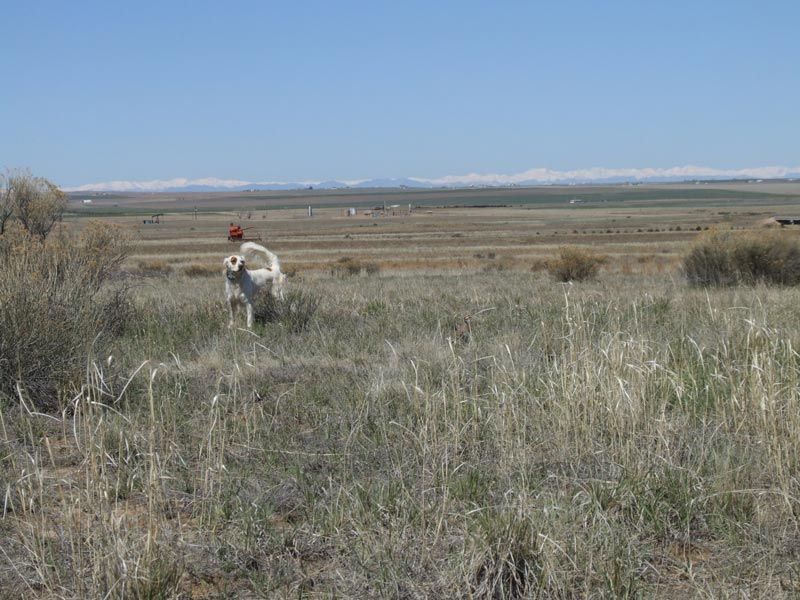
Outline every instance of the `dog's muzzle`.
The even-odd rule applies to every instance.
[[[235,281],[236,280],[236,276],[234,272],[232,270],[228,269],[226,271],[226,275],[227,279],[231,281]]]

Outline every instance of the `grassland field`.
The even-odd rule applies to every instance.
[[[121,225],[135,238],[120,281],[129,288],[131,303],[120,315],[118,336],[100,349],[87,342],[86,372],[78,386],[62,391],[60,411],[43,414],[20,402],[0,401],[0,490],[5,495],[0,523],[0,589],[5,597],[80,598],[791,598],[800,594],[800,293],[792,287],[693,288],[681,277],[680,260],[707,226],[759,231],[772,215],[800,213],[800,184],[723,184],[456,191],[269,193],[184,196],[168,205],[155,196],[95,196],[89,206],[74,197],[64,227],[80,230],[93,218]],[[228,222],[240,223],[275,253],[290,273],[288,301],[274,305],[251,331],[227,327],[221,259],[239,246],[226,240]],[[582,245],[607,258],[595,280],[562,285],[549,277],[543,266],[565,245]],[[343,257],[377,266],[350,275],[334,269]],[[384,203],[400,205],[374,218],[363,210]],[[154,212],[165,212],[158,225],[141,222]],[[358,216],[345,216],[347,206],[359,206]]]
[[[139,242],[131,261],[166,260],[180,268],[189,264],[215,265],[236,245],[227,242],[227,225],[232,221],[249,228],[248,237],[261,238],[294,271],[323,271],[342,256],[371,261],[388,270],[438,270],[452,268],[500,268],[522,270],[539,267],[562,244],[592,245],[609,257],[608,271],[673,270],[687,242],[695,236],[697,228],[715,226],[752,227],[770,216],[790,212],[800,204],[800,183],[780,184],[721,184],[717,187],[693,185],[565,187],[458,190],[273,192],[196,194],[178,197],[146,194],[94,198],[90,206],[81,206],[79,194],[70,206],[76,216],[107,218],[135,229]],[[142,221],[155,212],[168,212],[158,225],[142,225]],[[366,209],[389,206],[379,217],[365,216]],[[356,217],[346,217],[346,207],[359,207]],[[314,218],[307,217],[308,205],[315,206]],[[581,204],[568,204],[573,197],[583,200]],[[500,205],[474,208],[473,204]]]

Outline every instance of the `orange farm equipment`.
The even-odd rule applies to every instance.
[[[251,227],[243,228],[239,225],[231,223],[228,230],[228,241],[238,242],[252,240],[257,240],[261,238],[257,236],[253,237],[245,237],[245,231],[252,229]]]

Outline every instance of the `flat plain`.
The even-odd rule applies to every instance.
[[[131,260],[167,260],[179,269],[192,264],[214,266],[237,245],[227,242],[227,224],[234,222],[248,228],[247,236],[258,239],[278,253],[291,271],[326,271],[343,256],[377,263],[385,270],[439,271],[444,269],[475,268],[538,269],[560,246],[574,244],[594,247],[609,258],[606,270],[632,272],[673,270],[690,240],[707,227],[757,228],[764,220],[800,209],[800,182],[776,183],[667,184],[644,186],[553,186],[533,188],[446,190],[332,190],[293,192],[253,192],[180,194],[76,195],[71,207],[75,215],[108,219],[135,230],[138,243]],[[160,212],[167,212],[158,225],[143,225],[143,221]],[[81,198],[92,198],[92,205],[81,205]],[[347,216],[347,208],[356,208],[356,216]],[[313,217],[308,217],[307,207],[313,207]]]
[[[792,214],[800,205],[800,185],[791,182],[438,191],[198,194],[180,196],[167,209],[162,196],[75,197],[65,227],[81,229],[93,218],[123,226],[134,238],[120,281],[131,297],[117,316],[117,337],[101,348],[91,346],[82,384],[64,392],[61,411],[43,415],[18,404],[3,404],[1,481],[5,490],[0,586],[10,597],[353,598],[795,597],[800,591],[800,335],[800,293],[792,287],[745,286],[703,289],[687,285],[679,261],[707,227],[759,232],[775,214]],[[227,327],[221,259],[239,246],[226,240],[228,223],[240,223],[278,255],[291,276],[286,303],[266,302],[254,331]],[[563,245],[581,245],[606,258],[599,274],[591,281],[558,284],[545,268]],[[142,223],[158,212],[160,224]]]

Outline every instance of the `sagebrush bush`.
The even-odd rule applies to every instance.
[[[482,267],[482,272],[490,272],[495,271],[500,272],[512,269],[514,265],[514,260],[510,257],[504,256],[497,260],[493,260],[495,256],[487,256],[490,260],[490,262],[486,262]]]
[[[573,281],[580,281],[588,279],[594,276],[605,261],[605,258],[590,251],[578,247],[570,246],[559,248],[559,258],[548,263],[547,266],[548,273],[558,281],[564,282]]]
[[[364,271],[367,275],[374,275],[380,273],[380,266],[378,263],[371,261],[362,261],[362,267]]]
[[[64,235],[52,236],[45,241],[23,232],[7,233],[0,244],[0,396],[16,399],[18,387],[37,410],[49,411],[58,407],[58,396],[68,385],[77,381],[85,367],[92,346],[99,347],[106,337],[120,331],[130,307],[124,289],[106,290],[104,284],[125,256],[125,239],[114,230],[90,224],[78,239]]]
[[[683,260],[682,269],[689,282],[695,285],[718,286],[762,283],[784,285],[794,285],[800,282],[800,243],[798,239],[780,231],[760,231],[756,233],[737,234],[732,231],[715,231],[700,238]]]
[[[281,265],[281,270],[284,275],[288,278],[292,278],[298,276],[298,269],[294,266],[287,266]]]
[[[338,277],[353,276],[358,276],[363,272],[369,275],[374,275],[380,273],[380,264],[370,261],[363,261],[349,257],[341,257],[331,268],[331,274]]]
[[[67,196],[53,183],[44,178],[34,176],[30,171],[23,169],[14,169],[0,176],[0,234],[4,233],[9,219],[13,219],[31,235],[37,236],[42,240],[48,237],[56,225],[61,222],[62,216],[67,206]]]

